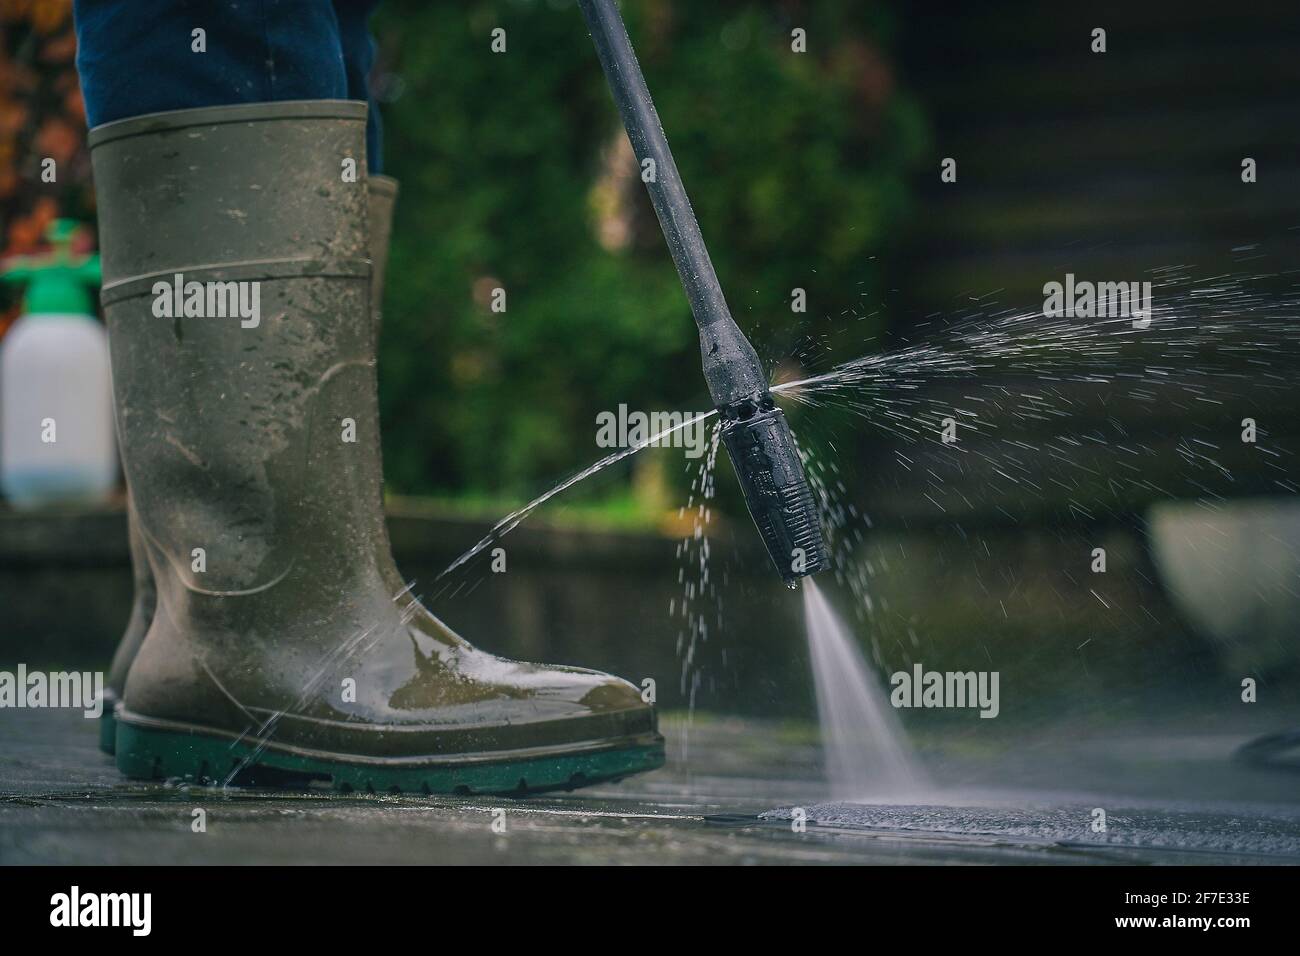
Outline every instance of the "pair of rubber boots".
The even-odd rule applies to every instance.
[[[104,282],[102,300],[110,334],[117,425],[128,486],[137,604],[109,674],[102,743],[129,777],[306,784],[322,780],[341,790],[498,794],[572,787],[652,769],[664,761],[654,711],[629,682],[587,669],[517,663],[474,649],[418,603],[393,564],[383,517],[375,364],[379,294],[396,183],[365,172],[365,103],[303,100],[160,113],[106,124],[90,132],[99,210]]]

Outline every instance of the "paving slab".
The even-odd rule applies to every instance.
[[[710,717],[665,719],[670,761],[664,770],[613,785],[524,799],[335,794],[329,791],[275,791],[126,781],[97,748],[94,722],[69,711],[7,711],[0,715],[0,864],[222,864],[937,864],[1300,863],[1300,807],[1293,775],[1242,773],[1237,787],[1247,798],[1225,799],[1202,786],[1216,772],[1222,778],[1231,741],[1131,737],[1103,749],[1122,774],[1164,752],[1188,789],[1177,799],[1079,789],[1060,768],[1068,762],[1083,768],[1085,780],[1099,781],[1096,769],[1061,752],[1058,765],[1012,769],[1027,785],[1009,788],[1007,772],[990,773],[985,783],[970,783],[990,757],[939,759],[933,746],[926,753],[940,783],[922,802],[849,804],[832,802],[821,773],[814,729],[784,723]],[[1107,831],[1091,828],[1097,805],[1106,809]],[[204,811],[207,832],[195,833],[192,825],[198,808]],[[1188,773],[1188,761],[1202,765],[1202,778]],[[807,823],[794,825],[797,807]]]

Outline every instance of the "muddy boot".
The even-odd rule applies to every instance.
[[[156,603],[156,594],[152,575],[136,525],[133,501],[128,490],[127,503],[128,532],[134,591],[131,614],[112,660],[105,684],[103,709],[100,724],[100,749],[111,756],[115,750],[115,714],[131,664],[151,623]],[[376,337],[380,329],[383,288],[394,205],[398,191],[398,181],[389,176],[372,175],[369,179],[369,250],[371,262],[371,311]]]
[[[372,264],[370,294],[371,312],[376,338],[379,334],[382,322],[381,311],[393,214],[399,187],[397,179],[382,175],[371,175],[368,180],[368,218],[369,252]]]
[[[123,691],[129,670],[153,618],[157,598],[152,575],[136,523],[133,501],[128,488],[127,503],[128,537],[134,592],[130,617],[115,652],[105,681],[99,740],[100,749],[111,755],[115,749],[115,713]]]
[[[381,481],[369,276],[363,104],[314,100],[187,110],[114,122],[91,132],[119,432],[139,530],[157,588],[158,608],[129,673],[116,719],[116,763],[130,777],[330,783],[339,789],[490,793],[570,787],[653,768],[664,760],[654,714],[630,683],[590,670],[516,663],[476,650],[421,607],[393,565],[379,501]]]

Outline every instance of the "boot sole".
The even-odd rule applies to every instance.
[[[265,746],[244,739],[204,732],[201,728],[144,726],[117,718],[115,744],[117,769],[129,778],[150,780],[179,779],[198,784],[222,784],[233,781],[238,785],[303,789],[327,784],[338,792],[472,795],[477,794],[521,795],[556,790],[570,790],[659,768],[664,764],[664,740],[658,732],[567,747],[512,751],[500,756],[491,753],[419,758],[368,758]]]

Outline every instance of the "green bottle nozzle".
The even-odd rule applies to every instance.
[[[0,281],[26,285],[22,311],[24,315],[63,314],[94,315],[94,300],[89,290],[98,288],[102,280],[98,254],[80,255],[72,252],[72,244],[82,227],[72,219],[57,219],[46,229],[46,238],[52,247],[48,252],[11,258],[0,271]]]

